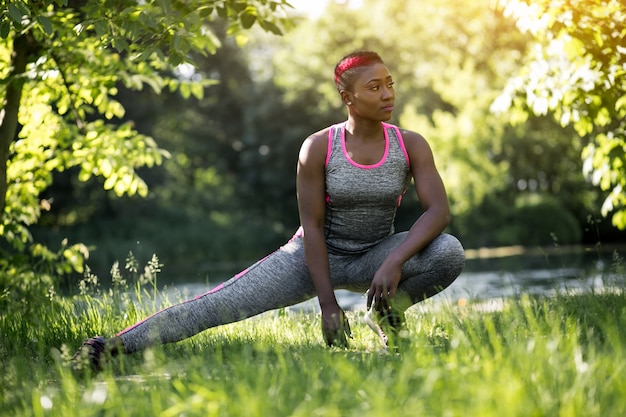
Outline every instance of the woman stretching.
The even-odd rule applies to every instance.
[[[348,321],[335,296],[335,288],[368,293],[366,323],[376,331],[383,342],[403,324],[404,311],[412,305],[436,294],[451,284],[461,272],[464,264],[464,250],[457,239],[442,232],[449,222],[450,214],[445,188],[435,165],[430,147],[421,135],[386,123],[391,118],[395,96],[392,75],[376,52],[359,51],[342,58],[335,68],[335,84],[348,112],[347,120],[314,133],[302,143],[297,166],[297,196],[301,227],[284,246],[216,288],[195,298],[164,309],[108,339],[100,336],[86,340],[75,355],[75,359],[86,358],[93,369],[101,369],[105,356],[139,351],[151,346],[179,341],[213,327],[241,320],[270,310],[292,305],[317,296],[321,310],[322,335],[329,345],[347,345],[350,329]],[[409,231],[394,233],[394,217],[403,195],[411,183],[412,178],[423,211]]]

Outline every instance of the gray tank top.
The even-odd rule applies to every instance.
[[[411,181],[411,176],[408,155],[399,130],[396,126],[383,123],[386,144],[382,159],[374,165],[361,165],[351,160],[347,153],[345,145],[345,127],[343,123],[330,127],[325,171],[326,187],[325,235],[329,253],[341,254],[365,252],[386,237],[394,232],[394,223],[396,212],[401,200]]]

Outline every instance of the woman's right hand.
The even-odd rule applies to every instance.
[[[338,304],[335,304],[330,306],[322,308],[322,332],[326,343],[330,346],[348,347],[348,338],[352,338],[349,322],[344,312]]]

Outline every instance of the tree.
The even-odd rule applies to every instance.
[[[147,185],[137,173],[138,168],[161,164],[168,155],[153,139],[136,131],[131,122],[120,123],[125,108],[115,98],[121,85],[138,91],[147,86],[158,93],[164,89],[179,90],[183,97],[203,97],[205,86],[214,82],[208,79],[190,80],[176,76],[181,64],[193,64],[193,54],[213,54],[220,45],[206,23],[219,18],[229,22],[228,35],[236,35],[258,23],[265,31],[280,34],[290,21],[283,13],[288,4],[285,0],[190,0],[185,2],[173,0],[136,1],[118,0],[64,0],[12,1],[2,0],[0,4],[0,65],[2,109],[0,113],[0,235],[18,252],[24,251],[32,241],[28,228],[53,201],[38,198],[52,182],[52,172],[76,168],[81,182],[96,177],[101,178],[104,189],[113,191],[118,195],[147,195]],[[81,270],[82,262],[78,252],[86,253],[83,246],[66,247],[62,253],[66,261],[65,268]],[[31,254],[45,257],[54,255],[40,245],[31,245]]]
[[[515,19],[520,30],[532,34],[536,40],[532,55],[516,77],[511,80],[493,106],[494,111],[510,111],[514,122],[524,122],[529,114],[543,115],[550,114],[563,126],[573,126],[577,133],[587,141],[582,153],[585,173],[592,183],[608,193],[600,210],[604,216],[612,215],[612,223],[620,229],[626,229],[626,46],[626,8],[623,0],[563,0],[559,1],[537,0],[500,0],[507,13]]]

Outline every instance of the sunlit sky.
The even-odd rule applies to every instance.
[[[313,17],[318,17],[323,11],[327,4],[328,0],[292,0],[288,2],[293,6],[294,6],[295,10],[303,12]]]
[[[296,11],[301,11],[306,14],[313,18],[319,17],[323,12],[329,0],[287,0],[294,7]],[[343,0],[342,2],[347,4],[351,7],[358,7],[362,4],[362,0]]]

